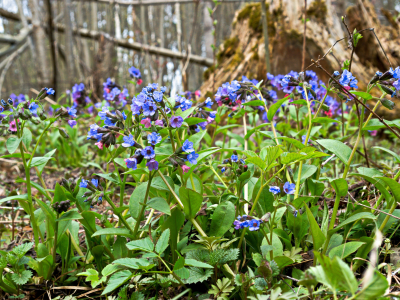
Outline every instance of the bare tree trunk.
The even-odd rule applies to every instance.
[[[46,4],[48,13],[47,23],[49,38],[51,53],[50,55],[52,59],[53,79],[52,77],[53,86],[55,90],[54,98],[57,99],[57,72],[56,51],[53,24],[53,17],[52,8],[50,0],[45,0]]]
[[[269,49],[269,44],[268,29],[267,12],[266,5],[264,0],[262,0],[261,3],[261,8],[262,14],[261,14],[263,30],[264,41],[265,51],[265,57],[267,72],[269,73],[271,72],[270,61],[269,54],[270,56]]]
[[[74,65],[73,44],[72,24],[71,21],[71,0],[64,0],[64,12],[65,30],[64,34],[65,36],[65,44],[66,64],[67,82],[68,86],[72,86],[73,84]]]
[[[144,44],[148,44],[148,39],[146,26],[145,19],[145,7],[146,6],[142,5],[140,7],[140,24],[142,35],[142,41],[140,41]],[[145,70],[144,75],[146,83],[150,83],[150,58],[148,53],[145,53]],[[146,71],[147,69],[147,73]]]
[[[178,51],[181,52],[182,52],[182,29],[181,18],[180,5],[179,3],[175,3],[175,9],[176,23],[177,37],[177,41]],[[179,63],[179,68],[182,73],[183,67],[183,63],[181,59]],[[182,80],[183,81],[183,77]],[[181,83],[183,84],[183,82]]]
[[[161,5],[159,8],[159,14],[160,12],[159,21],[159,27],[160,43],[160,47],[164,48],[165,47],[164,34],[164,5]],[[159,86],[162,86],[163,84],[163,72],[164,66],[163,68],[164,60],[163,58],[160,54],[158,57],[158,82]]]
[[[82,60],[87,67],[90,67],[90,57],[89,50],[88,41],[81,39],[80,40],[80,36],[78,36],[80,45],[81,45],[82,50],[81,53]],[[82,7],[83,5],[82,1],[79,1],[78,4],[76,13],[77,17],[77,21],[78,25],[79,28],[83,28],[83,19],[82,14],[83,16],[83,11]],[[86,71],[85,73],[88,75]],[[50,0],[46,0],[48,1]]]
[[[98,9],[97,4],[96,2],[93,2],[89,5],[91,5],[91,27],[90,25],[91,30],[97,31],[98,27],[98,23],[97,12]],[[92,53],[95,53],[97,49],[96,48],[96,41],[93,41],[92,46]],[[94,67],[95,61],[95,55],[92,55],[93,59],[92,63]]]
[[[119,6],[117,3],[115,6],[115,18],[114,16],[115,22],[115,37],[118,38],[122,38],[121,29],[121,24],[119,16]],[[118,67],[117,76],[121,76],[123,74],[123,70],[122,65],[123,64],[122,59],[122,48],[119,47],[117,50],[117,63]]]
[[[46,36],[44,28],[41,26],[40,21],[39,6],[37,0],[29,0],[29,4],[32,15],[33,34],[33,38],[35,46],[36,57],[35,58],[37,62],[37,72],[39,85],[42,87],[47,86],[52,86],[49,71],[48,73],[49,67],[48,60],[46,59],[46,55],[45,42]]]

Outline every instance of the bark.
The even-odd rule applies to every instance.
[[[36,56],[35,59],[37,63],[37,73],[38,81],[40,88],[47,86],[52,86],[51,80],[49,72],[49,63],[46,56],[46,46],[45,48],[46,36],[45,31],[40,22],[39,5],[36,0],[29,0],[29,6],[32,14],[33,36],[33,41],[34,43]]]
[[[148,44],[148,38],[145,20],[145,8],[147,8],[143,5],[141,5],[140,8],[140,28],[142,33],[141,40],[143,44]],[[150,81],[150,59],[148,51],[147,53],[143,52],[143,54],[145,57],[145,69],[143,73],[145,81],[145,82],[149,83]],[[141,3],[142,4],[142,1],[140,1]],[[142,50],[144,50],[143,47]]]
[[[50,53],[52,65],[52,71],[53,71],[52,75],[52,80],[53,86],[55,90],[54,98],[57,99],[57,69],[56,52],[56,48],[54,35],[53,22],[53,16],[51,2],[50,0],[46,0],[47,12],[48,12],[47,19],[47,25],[49,40],[51,53]]]
[[[73,33],[71,18],[71,0],[64,0],[64,29],[65,45],[66,63],[66,67],[67,85],[72,86],[74,82],[74,66],[73,43]]]
[[[91,64],[90,59],[90,55],[88,41],[86,40],[79,39],[79,40],[81,47],[81,56],[84,63],[87,67],[90,67]],[[78,2],[76,16],[77,14],[77,18],[78,28],[83,28],[83,7],[82,2]],[[50,0],[46,0],[48,1]]]

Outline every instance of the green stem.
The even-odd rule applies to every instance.
[[[119,219],[130,232],[134,235],[134,232],[130,226],[120,212],[118,212],[118,209],[109,197],[104,193],[104,196],[103,196],[110,205],[112,207],[113,211],[119,218]]]
[[[54,121],[50,121],[50,122],[42,132],[38,139],[33,151],[32,151],[30,159],[28,165],[28,167],[30,167],[32,160],[39,144],[45,132],[47,132],[47,131],[56,120],[56,118]]]
[[[135,238],[140,226],[140,222],[144,214],[144,212],[146,208],[147,201],[149,194],[151,184],[154,173],[152,177],[151,171],[149,174],[149,179],[142,206],[138,216],[138,218],[135,224],[135,225],[133,232],[133,236],[135,240]]]
[[[307,132],[306,138],[304,142],[304,145],[307,145],[310,135],[312,127],[312,116],[310,103],[308,97],[307,88],[305,92],[308,110],[309,120],[309,126]],[[296,187],[294,197],[294,199],[298,198],[300,187],[300,182],[302,170],[303,162],[302,160],[299,165],[298,177],[296,183]]]
[[[53,263],[55,266],[56,258],[56,254],[58,238],[58,221],[55,222],[54,237],[54,241],[52,254],[53,258]],[[59,218],[59,213],[57,212],[56,211],[57,219]],[[72,236],[71,237],[72,239]]]
[[[210,163],[210,168],[214,173],[222,184],[223,184],[226,189],[228,188],[222,179]]]
[[[340,202],[341,197],[340,197],[338,193],[336,193],[336,196],[333,209],[332,216],[330,221],[329,230],[333,229],[335,222],[338,209]]]
[[[318,108],[316,114],[315,112],[314,118],[318,117],[318,115],[325,101],[328,94],[328,91],[327,91]]]
[[[379,198],[378,199],[378,200],[374,206],[374,209],[377,209],[382,201],[384,197],[383,198],[383,194],[381,194]],[[399,179],[400,175],[400,169],[396,174],[394,178],[393,178],[396,182]],[[389,188],[390,187],[385,188],[388,190]]]

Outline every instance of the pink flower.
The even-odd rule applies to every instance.
[[[187,173],[190,169],[190,167],[186,165],[183,165],[181,166],[183,173]]]
[[[103,150],[103,144],[101,141],[94,144],[101,150]]]
[[[142,120],[141,123],[142,124],[146,127],[144,128],[150,128],[151,126],[151,122],[150,118],[146,118]]]
[[[370,131],[371,136],[376,136],[377,134],[377,130],[374,130]]]
[[[239,106],[240,105],[242,104],[241,100],[236,100],[236,102]]]
[[[218,101],[217,100],[218,106],[222,106],[223,105],[222,101]]]
[[[351,87],[349,86],[343,86],[343,88],[347,90],[347,91],[351,89]]]
[[[210,117],[208,117],[207,120],[208,123],[212,123],[214,119]]]
[[[15,132],[17,131],[16,121],[14,119],[13,121],[9,123],[9,130]]]
[[[155,125],[162,126],[163,128],[164,125],[162,121],[163,120],[156,120],[155,123]]]
[[[142,79],[138,79],[137,82],[138,85],[141,85],[143,81]]]
[[[196,90],[195,93],[196,96],[199,97],[201,96],[201,94],[200,90]]]

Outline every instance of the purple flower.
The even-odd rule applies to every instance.
[[[177,128],[181,127],[183,122],[183,118],[180,116],[172,116],[170,120],[170,123],[171,127],[176,128]]]
[[[155,154],[154,149],[150,146],[145,147],[142,151],[141,149],[141,154],[143,155],[145,159],[151,159],[155,157]]]
[[[150,102],[146,102],[145,104],[144,102],[143,109],[143,115],[147,116],[151,116],[154,115],[157,109],[157,107],[154,103]]]
[[[194,151],[193,144],[193,142],[188,141],[190,140],[185,140],[185,141],[182,146],[182,150],[185,152],[190,153]]]
[[[124,160],[126,164],[127,168],[129,168],[135,170],[137,169],[137,159],[135,158],[128,158]]]
[[[146,128],[152,127],[151,126],[151,122],[150,118],[146,118],[141,120],[141,125],[142,123],[145,127]]]
[[[123,139],[124,142],[121,145],[124,147],[132,147],[136,145],[136,141],[134,139],[133,135],[131,134],[128,136],[124,136]]]
[[[156,160],[152,159],[148,161],[146,165],[148,167],[149,171],[156,170],[158,170],[158,166],[159,164]]]
[[[275,195],[280,193],[280,188],[277,186],[271,186],[269,189],[270,192]]]
[[[396,90],[400,90],[400,80],[396,80],[398,81],[393,82],[393,86],[394,86]]]
[[[147,136],[147,139],[150,144],[155,145],[159,143],[162,139],[162,137],[157,132],[153,132]]]
[[[400,67],[398,66],[393,72],[393,78],[398,79],[400,79]]]
[[[131,76],[135,78],[141,78],[141,74],[140,70],[132,66],[132,67],[129,68],[128,71]]]
[[[293,183],[286,182],[283,187],[284,192],[287,194],[293,194],[295,193],[295,189],[296,185]]]
[[[162,126],[163,128],[164,125],[162,121],[163,120],[156,120],[155,123],[155,125],[160,126]]]
[[[233,223],[233,225],[236,227],[233,227],[237,230],[241,228],[241,222],[237,220],[236,219]]]
[[[72,128],[77,125],[77,122],[74,120],[69,120],[67,121],[71,128]]]

